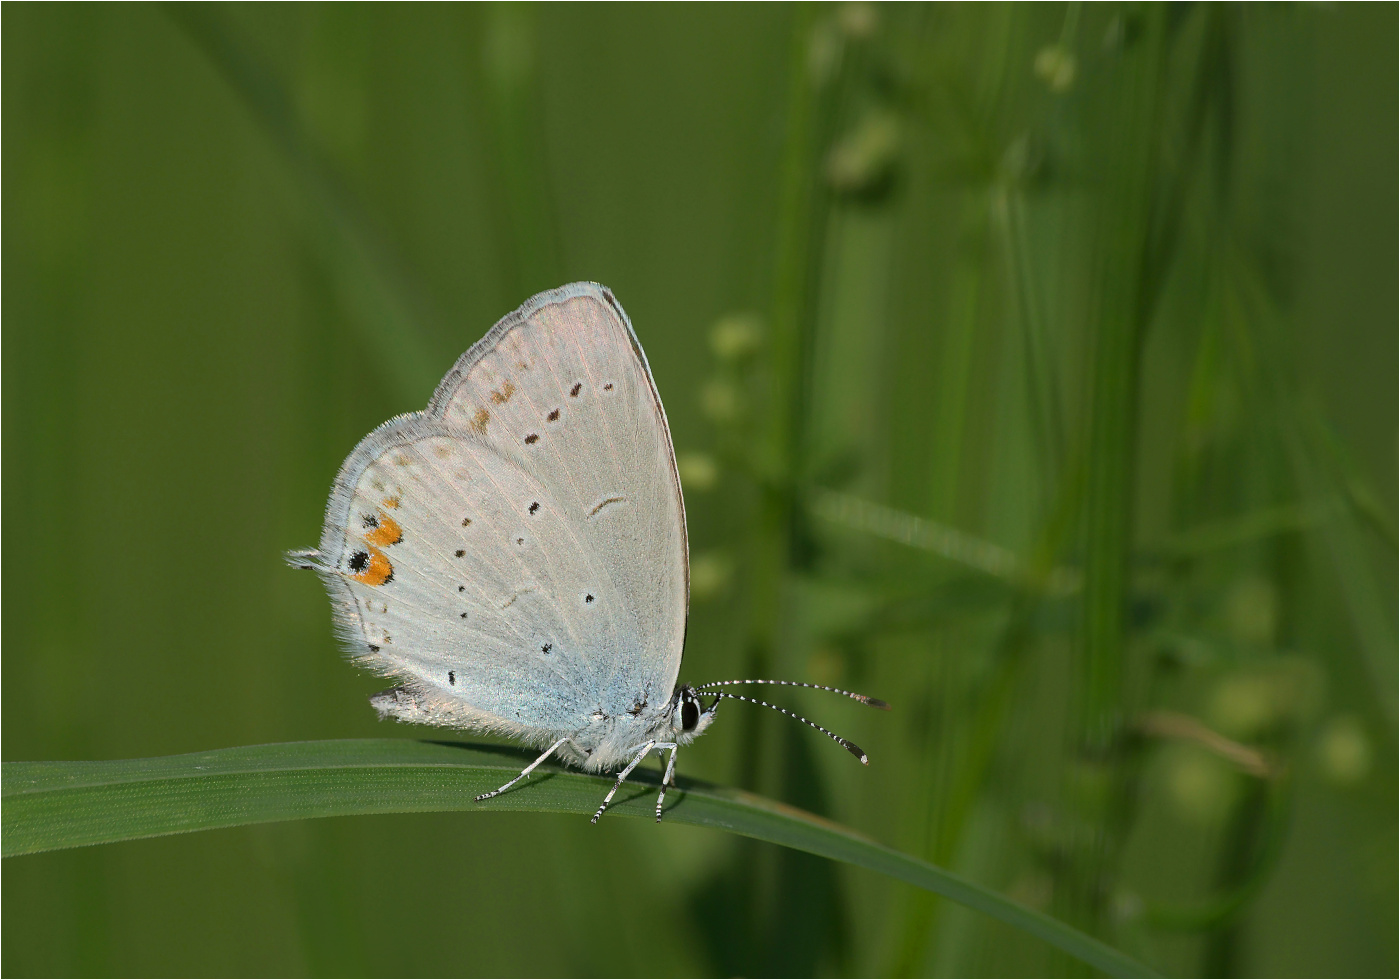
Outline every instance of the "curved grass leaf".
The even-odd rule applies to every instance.
[[[171,757],[101,762],[4,762],[0,791],[4,816],[0,852],[7,857],[72,847],[279,820],[375,813],[501,809],[592,814],[611,780],[572,771],[542,768],[532,780],[482,805],[472,798],[505,782],[529,757],[510,748],[394,739],[368,739],[288,743],[227,749]],[[666,819],[721,829],[853,864],[953,899],[1038,937],[1112,976],[1150,976],[1143,966],[1097,940],[942,869],[900,853],[814,815],[737,790],[682,780],[679,789],[668,793]],[[605,820],[628,816],[652,819],[658,776],[640,773],[620,792]]]

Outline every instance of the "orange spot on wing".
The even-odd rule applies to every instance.
[[[485,435],[490,416],[486,409],[480,408],[476,413],[471,422],[471,428],[480,435]]]
[[[392,546],[402,540],[402,532],[398,524],[381,509],[378,524],[372,531],[364,536],[364,540],[372,546],[385,547]]]
[[[370,586],[379,586],[389,581],[393,574],[393,567],[385,555],[375,547],[371,546],[369,563],[362,572],[351,576],[357,581]]]
[[[491,398],[494,404],[503,404],[509,400],[515,392],[516,388],[513,383],[506,381],[499,390],[493,390],[491,393]]]
[[[385,498],[382,503],[385,508],[396,509],[400,506],[400,498],[397,496]]]

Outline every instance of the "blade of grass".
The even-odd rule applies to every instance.
[[[1015,686],[1036,641],[1033,617],[1043,597],[1056,558],[1073,528],[1074,516],[1081,508],[1085,490],[1084,465],[1076,462],[1062,470],[1058,500],[1038,533],[1038,540],[1028,565],[1029,587],[1013,597],[1006,624],[997,640],[996,670],[971,700],[976,706],[966,719],[966,735],[956,764],[938,804],[941,810],[926,851],[934,861],[951,861],[966,833],[977,801],[987,785],[997,751],[1003,742],[1007,713],[1012,709]],[[931,895],[916,895],[903,931],[903,940],[894,971],[900,975],[919,976],[929,941],[935,933],[940,904]]]
[[[1334,498],[1310,503],[1291,503],[1256,509],[1240,515],[1208,523],[1173,534],[1156,547],[1155,551],[1171,559],[1194,558],[1217,551],[1254,543],[1270,537],[1311,530],[1340,515],[1342,503]],[[1150,556],[1154,549],[1146,549],[1146,554]]]
[[[1121,128],[1136,135],[1119,141],[1110,168],[1110,188],[1101,207],[1099,306],[1091,331],[1091,381],[1088,438],[1088,479],[1085,503],[1085,553],[1082,733],[1089,745],[1109,745],[1121,719],[1127,576],[1130,541],[1134,442],[1140,341],[1151,307],[1151,278],[1161,273],[1151,265],[1150,205],[1155,175],[1152,134],[1156,114],[1163,29],[1160,17],[1153,17],[1134,57],[1126,58],[1115,113]]]
[[[236,748],[158,758],[96,762],[9,762],[3,764],[4,826],[0,851],[7,857],[58,849],[272,821],[358,814],[460,810],[520,810],[591,814],[611,779],[555,769],[498,798],[478,805],[473,796],[500,784],[503,774],[516,772],[529,755],[508,748],[393,739],[368,739],[288,743]],[[1040,938],[1112,976],[1148,976],[1150,972],[1129,957],[1053,919],[944,870],[884,846],[823,818],[744,792],[684,780],[668,801],[667,819],[719,829],[849,863],[946,896]],[[653,812],[656,774],[635,774],[637,785],[617,799],[608,815],[647,817]]]
[[[1033,585],[1038,589],[1042,585],[1023,560],[1009,549],[937,521],[864,500],[855,496],[815,487],[807,495],[809,509],[813,516],[888,540],[935,553],[949,560],[1003,580],[1015,586]],[[1060,566],[1052,569],[1043,585],[1046,591],[1055,595],[1069,594],[1080,588],[1078,569]]]

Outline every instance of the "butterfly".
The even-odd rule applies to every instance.
[[[370,699],[382,718],[506,736],[544,751],[515,778],[477,801],[503,794],[551,756],[591,772],[617,772],[617,779],[591,820],[596,823],[628,776],[652,752],[669,753],[655,811],[661,821],[667,786],[674,783],[677,750],[707,730],[725,698],[761,704],[807,723],[868,763],[857,745],[780,707],[717,689],[740,684],[774,684],[827,690],[885,709],[884,701],[833,688],[793,681],[743,680],[677,685],[688,614],[689,570],[685,511],[669,426],[647,361],[626,314],[610,290],[595,283],[574,283],[534,296],[466,351],[439,384],[425,411],[397,416],[366,435],[341,466],[331,492],[318,548],[287,553],[290,564],[318,572],[332,600],[336,630],[351,658],[400,684]]]

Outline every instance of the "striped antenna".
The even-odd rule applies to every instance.
[[[848,697],[881,710],[890,710],[890,705],[883,700],[828,686],[793,681],[753,679],[711,682],[693,687],[697,691],[706,691],[711,688],[725,686],[751,684],[789,686],[794,686],[825,691]]]
[[[790,711],[763,701],[724,692],[707,692],[719,699],[732,699],[760,705],[782,713],[803,723],[819,731],[833,740],[859,759],[862,764],[868,765],[868,758],[859,746],[813,722]]]

